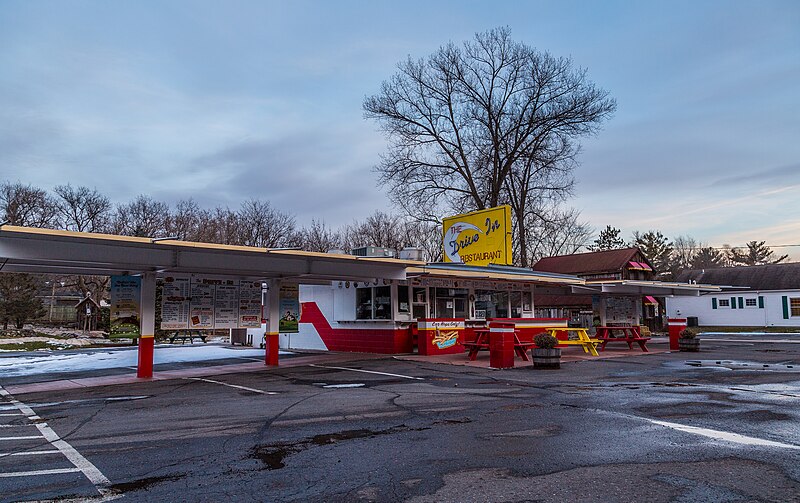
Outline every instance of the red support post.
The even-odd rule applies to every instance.
[[[279,366],[279,333],[271,333],[267,332],[265,335],[265,364],[268,366]]]
[[[138,340],[138,355],[137,378],[152,378],[153,372],[154,350],[154,335],[146,335],[140,337]]]

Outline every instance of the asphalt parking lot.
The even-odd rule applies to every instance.
[[[704,340],[702,353],[642,354],[635,350],[630,357],[570,363],[553,372],[521,368],[500,371],[384,358],[326,364],[323,358],[315,364],[211,376],[0,396],[0,501],[58,500],[97,501],[415,501],[590,501],[797,501],[800,497],[800,374],[799,341],[769,342],[727,336]],[[0,386],[11,389],[23,378],[0,378]]]

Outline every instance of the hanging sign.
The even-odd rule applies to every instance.
[[[141,311],[140,307],[141,295],[141,277],[133,276],[111,276],[111,283],[110,333],[109,338],[138,338],[141,334]]]
[[[280,314],[279,325],[279,332],[284,333],[298,333],[298,324],[300,316],[299,287],[296,285],[281,285],[279,292],[279,310]]]
[[[512,264],[511,227],[511,208],[507,205],[454,216],[443,219],[443,254],[445,262],[456,262],[482,266],[490,264],[507,265]]]

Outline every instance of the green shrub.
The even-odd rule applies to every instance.
[[[684,328],[679,334],[679,338],[684,339],[691,339],[695,338],[697,334],[694,330],[688,328]]]

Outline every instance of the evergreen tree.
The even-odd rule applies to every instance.
[[[788,258],[787,254],[774,259],[774,253],[769,247],[765,245],[765,241],[751,241],[746,244],[746,249],[736,248],[731,249],[728,253],[728,259],[734,265],[746,265],[744,266],[771,264],[776,264],[781,262]]]
[[[13,322],[17,329],[22,329],[26,321],[44,315],[43,303],[37,295],[40,285],[39,279],[33,275],[21,273],[0,273],[0,321],[3,325],[4,330],[8,328],[9,322]]]
[[[724,253],[712,247],[701,247],[691,261],[691,269],[703,269],[720,267],[724,267],[726,264],[726,258]]]
[[[672,258],[674,247],[661,232],[651,230],[645,233],[634,232],[632,245],[637,247],[647,258],[653,266],[659,279],[672,279],[674,275],[673,264]]]
[[[621,230],[608,225],[605,229],[601,231],[598,237],[592,244],[587,247],[590,251],[601,251],[619,249],[625,248],[625,242],[620,236]]]

